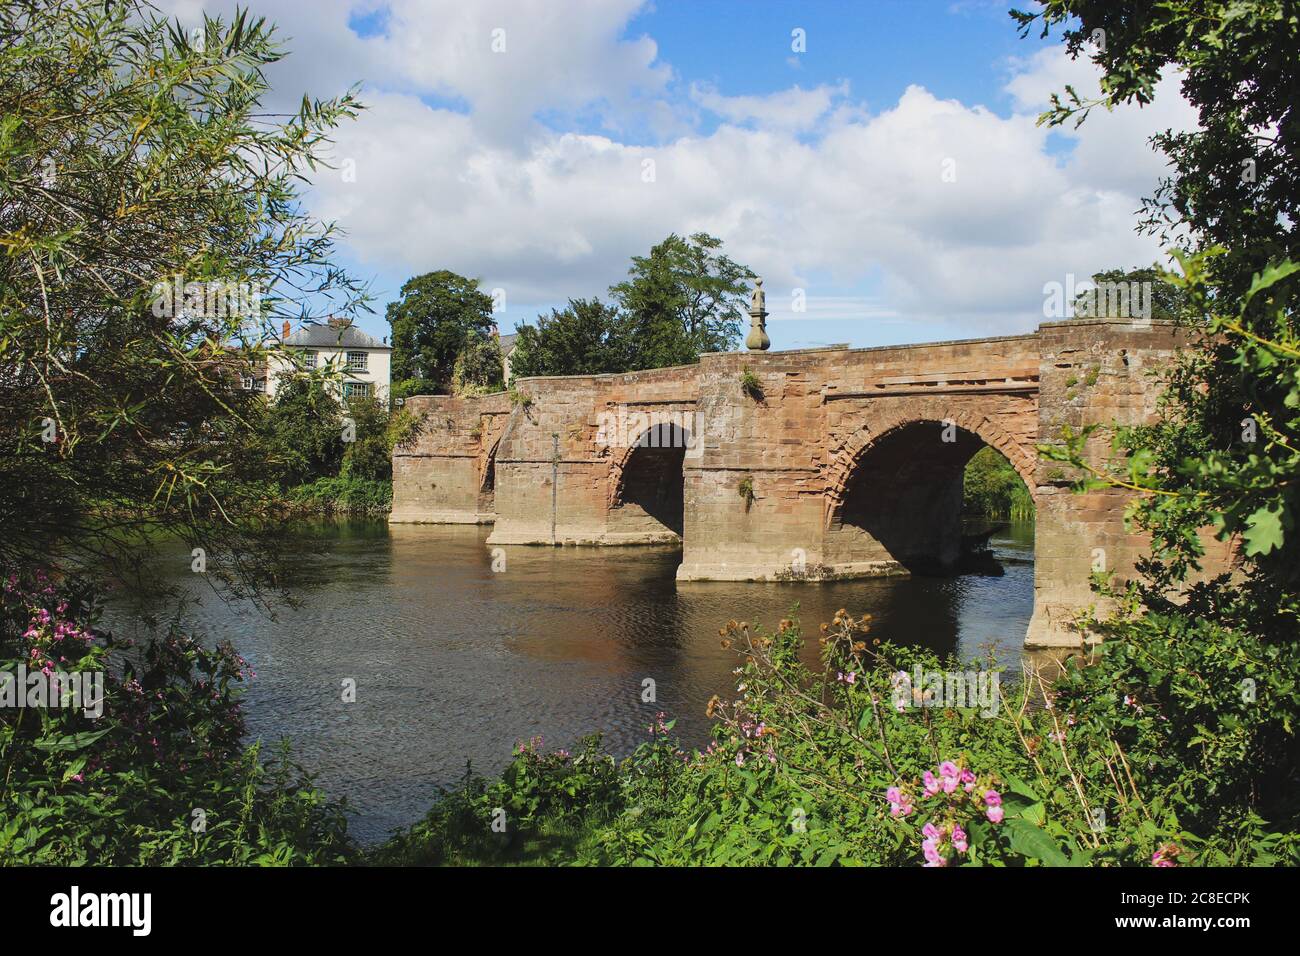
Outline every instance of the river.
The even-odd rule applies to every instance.
[[[276,608],[274,621],[249,603],[219,601],[189,570],[189,554],[177,551],[174,583],[203,600],[186,617],[208,640],[231,640],[257,673],[248,686],[245,709],[251,734],[268,742],[288,737],[296,755],[331,796],[348,798],[353,833],[367,843],[420,819],[437,790],[460,779],[468,759],[479,773],[499,772],[516,742],[540,734],[548,747],[569,747],[584,734],[601,729],[611,750],[623,755],[644,740],[655,711],[668,712],[684,740],[697,746],[707,739],[706,700],[731,688],[735,654],[721,647],[718,629],[732,618],[772,627],[795,606],[809,636],[839,608],[873,615],[872,635],[974,657],[991,644],[999,659],[1015,667],[1033,604],[1033,525],[1011,524],[990,540],[1005,574],[894,578],[822,584],[676,583],[674,575],[681,553],[671,548],[506,548],[506,569],[494,573],[484,528],[355,522],[312,531],[324,549],[304,552],[299,608]],[[111,606],[105,624],[122,633],[145,638],[142,625]],[[641,702],[644,679],[655,681],[656,703]],[[343,703],[343,682],[356,681],[356,701]]]

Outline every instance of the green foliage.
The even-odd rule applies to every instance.
[[[991,518],[1033,519],[1034,515],[1033,499],[1023,481],[1009,461],[993,447],[984,447],[973,456],[966,466],[963,476],[963,514]]]
[[[493,336],[483,337],[471,337],[457,356],[454,363],[451,382],[451,393],[460,396],[485,394],[500,391],[504,384],[504,361],[498,337]]]
[[[610,288],[610,292],[627,317],[628,336],[634,350],[632,369],[672,366],[697,362],[701,353],[730,351],[739,339],[748,282],[755,274],[718,251],[722,241],[702,232],[686,239],[673,234],[652,248],[648,257],[634,257],[628,279]]]
[[[625,371],[638,368],[634,345],[629,339],[629,326],[617,309],[594,298],[589,300],[571,299],[564,310],[552,310],[550,316],[539,316],[535,325],[520,325],[511,359],[512,377],[559,375],[596,374]]]
[[[275,396],[259,419],[261,440],[257,449],[267,463],[266,476],[287,486],[302,484],[323,476],[337,474],[344,458],[343,425],[343,408],[325,384],[316,377],[294,377],[283,378]]]
[[[394,398],[423,394],[449,394],[452,390],[456,361],[467,349],[471,349],[466,381],[487,385],[498,382],[489,375],[483,382],[481,345],[488,340],[493,326],[491,297],[481,292],[477,281],[446,270],[438,270],[409,279],[402,287],[399,300],[388,305],[386,317],[392,328],[392,389]]]
[[[1159,679],[1141,660],[1148,648],[1124,647],[1095,661],[1076,661],[1054,688],[1040,673],[1027,673],[1016,688],[992,661],[962,663],[927,651],[866,640],[867,620],[840,615],[823,629],[821,667],[802,665],[800,628],[793,620],[782,621],[775,635],[757,635],[733,620],[722,632],[742,657],[732,704],[712,700],[713,741],[704,751],[684,751],[671,738],[672,723],[659,714],[650,727],[650,739],[616,768],[586,741],[581,760],[526,747],[502,777],[490,783],[474,780],[440,799],[426,819],[376,852],[376,862],[643,865],[944,865],[1041,866],[1295,863],[1300,845],[1290,821],[1260,816],[1251,790],[1270,774],[1255,746],[1262,716],[1221,690],[1207,698],[1193,674],[1175,669]],[[934,697],[937,673],[946,687],[958,672],[979,691],[963,699]],[[507,834],[490,832],[495,808],[506,808]],[[1270,661],[1260,662],[1261,689],[1271,694]],[[1220,666],[1231,671],[1231,651]]]
[[[615,304],[606,304],[597,299],[572,299],[566,308],[538,318],[536,325],[521,325],[511,363],[513,376],[596,374],[627,371],[694,363],[702,353],[732,349],[739,336],[747,281],[754,274],[720,252],[721,241],[702,232],[686,239],[672,234],[653,248],[647,257],[634,257],[628,279],[609,288]]]
[[[240,389],[239,375],[265,364],[265,347],[282,320],[302,318],[301,305],[281,298],[289,288],[312,288],[328,312],[354,307],[363,292],[331,262],[333,229],[306,216],[297,197],[302,179],[319,161],[331,128],[359,108],[351,95],[323,101],[304,98],[297,112],[281,119],[260,102],[268,88],[265,69],[283,55],[268,24],[241,11],[228,21],[204,19],[202,49],[148,5],[134,0],[16,0],[0,6],[0,247],[0,363],[6,382],[0,399],[0,562],[32,568],[53,560],[70,569],[110,563],[124,580],[160,528],[221,557],[213,567],[240,569],[224,583],[255,586],[277,580],[276,537],[259,532],[265,502],[246,483],[262,470],[246,446],[258,396]],[[224,299],[187,308],[167,293],[177,283],[209,291],[245,288],[250,293],[232,310]]]
[[[392,480],[379,480],[344,476],[319,478],[307,484],[291,488],[283,496],[296,512],[324,515],[375,515],[386,514],[391,510],[392,498]]]
[[[71,586],[57,587],[41,572],[30,581],[8,576],[0,596],[0,672],[16,673],[20,663],[33,672],[45,668],[69,674],[102,674],[102,715],[94,717],[81,706],[0,707],[0,862],[9,865],[310,865],[347,863],[358,856],[347,836],[343,807],[329,802],[283,750],[272,763],[262,761],[258,746],[245,748],[238,688],[250,669],[228,644],[211,648],[174,631],[138,649],[90,626],[93,614],[88,590]]]
[[[1110,284],[1129,286],[1133,284],[1150,284],[1150,315],[1138,316],[1132,309],[1125,318],[1143,318],[1155,321],[1185,321],[1189,315],[1190,302],[1182,290],[1169,282],[1165,270],[1155,264],[1149,267],[1105,270],[1091,275],[1092,282],[1103,289]],[[1103,304],[1101,297],[1093,301],[1087,289],[1079,294],[1074,304],[1076,316],[1087,318],[1095,303],[1099,307]],[[1089,384],[1096,382],[1094,376]],[[1146,304],[1145,294],[1141,297]]]
[[[274,400],[263,411],[258,420],[259,442],[255,448],[265,463],[263,477],[287,490],[285,500],[312,504],[330,511],[387,511],[391,498],[391,456],[395,445],[408,441],[418,432],[418,421],[402,408],[391,412],[376,398],[352,398],[340,403],[322,379],[304,374],[283,380]],[[274,498],[273,488],[264,492]]]
[[[1133,713],[1113,730],[1116,739],[1133,738],[1162,802],[1158,809],[1203,833],[1202,859],[1223,863],[1251,853],[1262,862],[1282,857],[1294,838],[1300,761],[1295,732],[1300,709],[1300,542],[1296,474],[1300,473],[1300,346],[1295,305],[1299,182],[1296,138],[1285,133],[1292,121],[1300,23],[1281,0],[1178,2],[1136,6],[1049,0],[1040,15],[1017,15],[1026,28],[1040,16],[1045,28],[1065,23],[1068,48],[1077,54],[1095,30],[1105,30],[1106,44],[1090,53],[1104,70],[1102,101],[1084,101],[1071,89],[1041,120],[1053,123],[1086,116],[1091,105],[1150,100],[1161,72],[1171,65],[1183,71],[1183,91],[1199,112],[1199,129],[1155,137],[1175,171],[1146,206],[1146,229],[1189,232],[1197,252],[1174,254],[1182,271],[1163,276],[1183,304],[1176,317],[1187,326],[1192,344],[1169,374],[1161,419],[1151,426],[1111,428],[1112,462],[1102,466],[1084,454],[1099,426],[1064,431],[1060,444],[1042,448],[1043,455],[1073,468],[1078,491],[1119,487],[1136,493],[1128,514],[1135,530],[1151,533],[1152,545],[1135,581],[1098,586],[1119,604],[1114,614],[1080,623],[1107,638],[1098,670],[1069,677],[1062,690],[1096,713],[1110,706],[1108,687],[1132,687]],[[1232,549],[1233,572],[1208,579],[1200,571],[1207,527]]]
[[[1300,205],[1300,139],[1287,133],[1294,121],[1294,92],[1300,83],[1300,21],[1287,0],[1174,0],[1145,4],[1114,3],[1109,0],[1045,0],[1035,13],[1012,12],[1025,35],[1037,21],[1044,36],[1059,26],[1070,56],[1086,55],[1102,69],[1101,97],[1089,100],[1068,86],[1039,122],[1081,124],[1093,108],[1152,101],[1160,78],[1170,67],[1180,71],[1182,92],[1197,110],[1198,121],[1193,131],[1158,133],[1152,143],[1169,157],[1173,172],[1144,204],[1143,226],[1171,245],[1189,231],[1203,247],[1220,244],[1231,252],[1215,266],[1215,282],[1229,295],[1243,296],[1253,275],[1275,259],[1300,258],[1300,222],[1294,212]],[[1092,42],[1099,29],[1105,43]]]
[[[764,397],[764,393],[760,379],[750,368],[746,367],[742,371],[739,377],[739,381],[742,391],[751,398],[757,401],[762,401]]]
[[[338,475],[342,478],[388,483],[392,478],[391,459],[395,435],[403,428],[396,420],[407,413],[400,411],[391,414],[385,404],[374,398],[356,398],[346,400],[346,415],[352,424],[352,441],[346,443]]]
[[[426,817],[408,830],[396,833],[388,842],[371,853],[370,862],[380,865],[498,865],[516,863],[551,865],[567,863],[587,855],[592,830],[621,810],[621,794],[615,760],[601,751],[599,734],[581,740],[576,755],[560,750],[545,754],[540,737],[518,746],[510,764],[499,778],[489,783],[467,769],[462,785],[455,791],[443,791]]]
[[[752,476],[744,476],[737,485],[738,496],[745,502],[746,509],[748,509],[756,499],[753,480]]]

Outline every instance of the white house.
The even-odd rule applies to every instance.
[[[300,365],[311,368],[333,365],[341,372],[342,380],[331,380],[331,386],[341,398],[374,397],[385,403],[389,400],[391,373],[391,347],[354,327],[349,319],[331,318],[324,324],[314,324],[291,334],[286,321],[281,345],[285,352],[293,352]],[[294,370],[293,360],[273,349],[268,356],[268,369],[265,379],[245,378],[244,387],[263,390],[273,398],[279,386],[279,379]]]

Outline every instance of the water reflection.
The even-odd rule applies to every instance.
[[[569,745],[586,732],[604,730],[611,748],[624,753],[643,740],[652,714],[661,709],[679,718],[678,731],[695,745],[706,737],[705,701],[729,688],[736,657],[719,646],[718,628],[732,618],[771,627],[796,604],[810,634],[840,608],[874,615],[873,635],[974,657],[989,643],[1009,664],[1016,660],[1032,608],[1032,526],[1012,526],[991,540],[1005,571],[1002,576],[890,579],[822,584],[676,583],[680,552],[670,548],[565,549],[506,547],[506,571],[494,574],[483,528],[352,524],[317,530],[320,552],[304,551],[300,607],[278,609],[274,622],[247,604],[217,602],[183,570],[175,582],[203,598],[190,617],[209,639],[232,641],[258,672],[247,693],[250,732],[267,740],[290,736],[296,753],[332,795],[346,796],[354,809],[354,830],[362,839],[379,840],[393,827],[414,822],[429,805],[436,786],[453,784],[469,759],[483,773],[501,769],[514,742],[540,733],[553,746]],[[342,682],[349,677],[357,682],[357,702],[342,703]],[[139,627],[120,610],[111,625],[142,636]],[[657,703],[641,703],[643,679],[655,680]]]

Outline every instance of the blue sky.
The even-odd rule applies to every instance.
[[[1145,143],[1155,130],[1190,126],[1193,116],[1170,78],[1153,106],[1090,118],[1081,135],[1045,131],[1033,122],[1051,93],[1068,83],[1095,88],[1094,68],[1065,58],[1058,39],[1020,38],[1003,2],[777,2],[773,0],[566,0],[319,0],[313,4],[267,0],[252,7],[280,24],[292,53],[273,73],[277,94],[294,103],[304,90],[325,96],[360,81],[367,111],[336,134],[335,154],[355,175],[320,175],[306,198],[310,209],[346,230],[342,261],[373,283],[378,314],[359,320],[373,335],[387,334],[382,310],[410,275],[446,267],[504,292],[503,332],[572,297],[599,295],[624,276],[629,259],[671,232],[707,231],[723,239],[727,253],[765,277],[774,349],[839,342],[865,346],[1029,331],[1043,320],[1044,285],[1107,268],[1151,263],[1161,254],[1151,239],[1133,233],[1134,211],[1156,183],[1164,163]],[[162,5],[184,20],[231,7],[223,0],[170,0]],[[791,50],[794,29],[804,30],[806,52]]]

